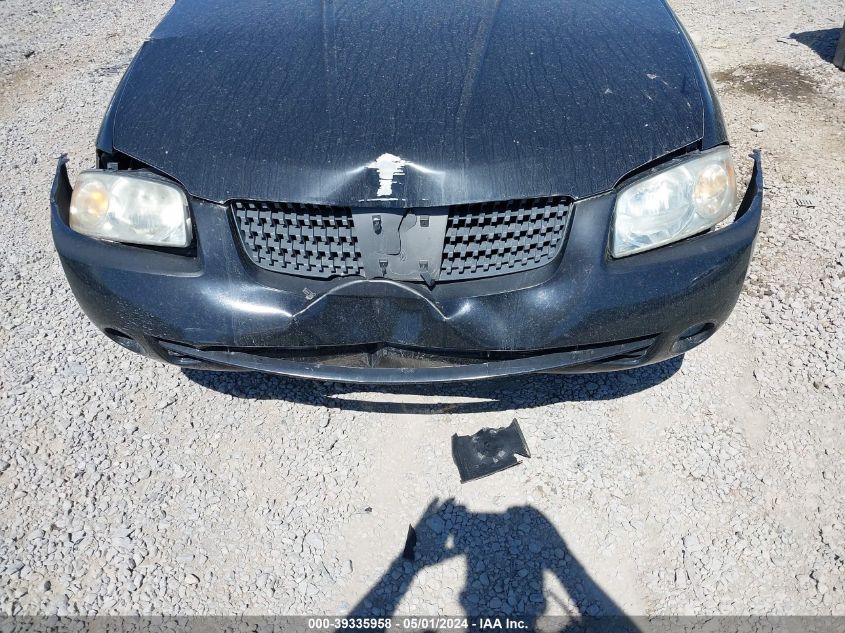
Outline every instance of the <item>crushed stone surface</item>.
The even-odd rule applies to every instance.
[[[740,171],[747,176],[749,151],[762,148],[766,175],[765,218],[748,280],[732,318],[708,343],[677,360],[626,373],[590,376],[542,376],[467,386],[370,390],[248,374],[224,375],[185,371],[134,355],[105,339],[78,309],[51,243],[48,197],[57,157],[67,151],[73,174],[93,163],[95,135],[110,96],[135,51],[170,6],[167,0],[52,2],[3,0],[0,7],[0,318],[0,614],[153,614],[476,613],[783,614],[845,614],[845,133],[845,74],[830,64],[843,5],[827,0],[671,1],[700,49],[720,96]],[[517,418],[533,456],[520,466],[461,486],[449,450],[451,436],[507,424]],[[409,524],[417,525],[416,559],[401,559]]]

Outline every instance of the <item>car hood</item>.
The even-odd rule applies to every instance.
[[[424,0],[324,0],[178,0],[138,53],[111,107],[112,148],[175,178],[194,196],[217,202],[244,199],[358,206],[433,206],[558,195],[580,198],[608,190],[634,169],[702,139],[705,96],[697,59],[673,15],[661,0],[531,0]]]

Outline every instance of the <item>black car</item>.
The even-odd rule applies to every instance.
[[[726,319],[737,301],[748,267],[761,214],[762,174],[757,153],[749,190],[739,201],[725,127],[713,87],[687,34],[663,0],[426,0],[290,1],[178,0],[137,54],[117,88],[98,135],[96,169],[81,172],[73,189],[61,159],[52,191],[52,228],[56,247],[73,291],[85,312],[110,338],[128,349],[181,366],[217,370],[253,370],[328,380],[380,383],[468,380],[523,373],[609,371],[650,364],[685,352],[707,339]]]

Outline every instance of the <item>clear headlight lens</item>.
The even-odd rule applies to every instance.
[[[621,191],[616,202],[612,247],[614,257],[620,257],[662,246],[710,229],[733,212],[736,205],[736,181],[734,167],[728,148],[720,148],[632,184]]]
[[[70,209],[70,227],[77,232],[94,237],[115,241],[158,246],[185,247],[191,243],[192,236],[187,198],[179,187],[144,175],[95,170],[80,173],[72,195]]]

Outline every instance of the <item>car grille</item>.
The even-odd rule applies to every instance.
[[[258,266],[273,271],[317,278],[356,275],[361,273],[362,259],[354,229],[350,208],[302,204],[237,201],[231,204],[242,241],[249,256]]]
[[[537,199],[455,205],[449,208],[444,230],[435,246],[435,261],[442,240],[442,256],[437,280],[456,281],[489,277],[535,269],[552,262],[561,250],[566,237],[570,208],[565,197],[550,197]],[[267,270],[314,278],[353,276],[379,276],[379,272],[366,271],[355,223],[355,210],[347,207],[271,202],[235,201],[230,204],[244,249],[255,264]],[[362,222],[368,210],[362,209]]]
[[[439,279],[445,281],[486,277],[534,269],[551,262],[558,254],[566,236],[569,208],[562,197],[450,206]]]

